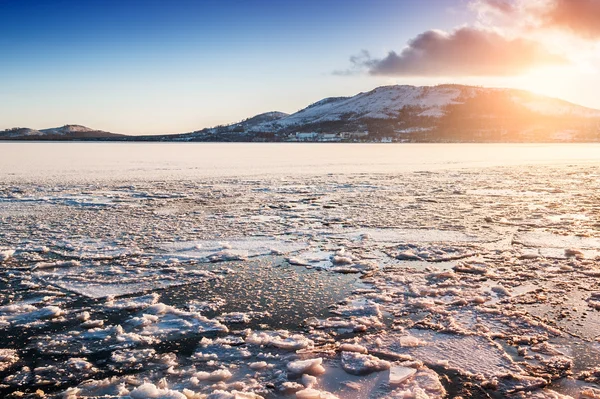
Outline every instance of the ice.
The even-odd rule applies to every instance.
[[[445,398],[447,393],[440,381],[438,374],[431,370],[425,367],[421,367],[413,376],[401,382],[392,388],[395,388],[388,394],[382,396],[382,399],[412,399],[416,398],[421,399],[440,399]]]
[[[101,380],[92,380],[86,381],[80,384],[75,388],[70,388],[66,390],[63,396],[64,399],[74,399],[90,397],[121,397],[129,394],[129,390],[126,388],[126,384],[117,377],[112,377]]]
[[[7,261],[10,257],[14,255],[15,251],[16,250],[8,249],[0,249],[0,263]]]
[[[290,373],[295,374],[302,374],[319,375],[324,373],[326,371],[322,365],[323,359],[321,358],[316,358],[314,359],[298,360],[287,363],[287,369]]]
[[[279,331],[275,332],[251,332],[246,338],[246,342],[250,344],[256,345],[273,346],[282,349],[295,351],[295,350],[307,348],[314,346],[314,342],[300,334],[292,334],[287,331]]]
[[[306,248],[306,243],[295,241],[287,241],[279,239],[265,238],[249,238],[245,239],[230,239],[226,241],[207,241],[179,242],[160,245],[160,248],[166,251],[170,251],[166,256],[181,259],[192,259],[204,262],[212,262],[232,260],[241,260],[262,255],[279,254],[286,254],[299,251]]]
[[[162,389],[151,383],[145,383],[130,392],[129,395],[132,399],[189,399],[183,393],[166,388]]]
[[[253,319],[258,318],[262,318],[267,317],[271,314],[268,312],[231,312],[222,314],[219,318],[220,321],[226,323],[236,323],[245,324],[250,323]]]
[[[532,231],[515,236],[514,241],[526,247],[536,248],[542,256],[558,258],[563,258],[577,255],[578,254],[587,258],[594,258],[600,255],[600,238],[560,235],[542,231]]]
[[[30,305],[7,305],[9,306],[0,307],[0,322],[5,322],[14,325],[37,325],[42,324],[46,321],[50,321],[59,318],[66,313],[58,306],[47,306],[40,308]]]
[[[338,399],[338,397],[331,393],[311,388],[307,388],[296,392],[296,398],[299,399]]]
[[[211,178],[86,182],[0,182],[0,218],[8,227],[0,232],[0,251],[16,250],[4,263],[0,279],[0,326],[3,330],[4,366],[2,395],[23,391],[28,395],[52,381],[47,397],[131,397],[130,393],[146,384],[147,395],[226,398],[262,396],[271,398],[316,397],[363,398],[372,397],[439,398],[451,396],[536,397],[584,396],[578,392],[598,384],[599,297],[597,282],[600,237],[594,212],[600,187],[596,164],[446,170],[369,174],[324,174]],[[79,196],[112,200],[112,206],[84,206],[57,199],[76,200]],[[53,202],[15,198],[58,198]]]
[[[153,293],[143,296],[131,298],[125,298],[117,300],[113,298],[108,298],[104,306],[110,309],[121,310],[125,309],[128,310],[134,310],[143,309],[148,307],[157,303],[160,297],[159,293]]]
[[[339,346],[338,350],[342,352],[353,352],[366,354],[367,353],[367,349],[363,346],[358,344],[344,343]]]
[[[259,395],[252,392],[242,392],[234,390],[230,392],[221,390],[216,390],[207,396],[206,395],[206,399],[263,399],[263,397]],[[194,399],[196,398],[191,398]]]
[[[19,359],[19,357],[16,350],[10,349],[0,349],[0,371],[3,371],[15,364]]]
[[[38,279],[66,290],[92,298],[116,297],[144,292],[157,289],[203,281],[212,278],[216,278],[216,275],[208,271],[191,268],[185,268],[174,270],[168,267],[154,267],[107,265],[85,265],[72,270],[57,269],[50,271],[40,270],[32,274]]]
[[[449,245],[445,246],[441,245],[429,245],[403,244],[392,250],[388,250],[387,254],[399,260],[437,262],[444,262],[466,258],[475,256],[482,251],[482,249],[474,246],[465,246]]]
[[[230,379],[232,375],[230,371],[226,369],[222,369],[209,372],[201,371],[196,373],[192,376],[191,381],[196,384],[202,381],[206,381],[215,382],[222,381]]]
[[[113,243],[107,242],[100,240],[63,240],[52,245],[57,248],[49,251],[62,257],[80,260],[111,260],[136,255],[140,255],[144,252],[135,246],[127,247],[120,246]]]
[[[91,328],[85,331],[74,330],[66,333],[42,337],[34,345],[41,351],[47,353],[94,353],[108,349],[112,350],[156,343],[177,338],[183,335],[190,335],[214,331],[221,332],[228,332],[227,327],[215,320],[209,319],[199,314],[185,311],[161,303],[157,303],[148,307],[140,312],[137,316],[133,316],[125,321],[122,325],[112,325],[102,328]]]
[[[400,384],[416,374],[417,370],[416,369],[402,366],[392,366],[389,371],[389,385],[396,385]]]
[[[218,331],[227,332],[228,328],[215,320],[209,319],[199,314],[192,312],[188,312],[160,303],[156,303],[143,310],[143,312],[140,316],[134,317],[125,322],[125,326],[142,336],[159,337],[163,338],[178,335],[190,333],[197,333],[209,331]]]
[[[581,390],[580,394],[580,398],[583,399],[600,399],[600,389],[593,388],[589,387],[591,388],[586,388]]]
[[[415,243],[453,242],[458,243],[467,243],[481,241],[478,237],[473,235],[469,235],[461,232],[429,229],[377,229],[371,228],[367,229],[362,229],[354,232],[341,235],[355,242],[366,241],[372,241],[379,244],[391,245],[408,242]]]
[[[525,371],[515,363],[497,344],[486,338],[478,336],[465,336],[432,332],[427,330],[411,330],[410,334],[421,341],[420,345],[401,346],[399,339],[395,336],[386,337],[383,341],[386,350],[401,354],[408,354],[430,365],[443,365],[466,374],[477,375],[482,375],[488,378],[509,373],[521,374]]]
[[[356,375],[365,375],[370,373],[389,369],[392,366],[389,362],[370,355],[353,352],[342,352],[341,354],[342,368],[348,373]]]

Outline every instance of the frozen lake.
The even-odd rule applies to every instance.
[[[263,175],[315,175],[331,173],[392,173],[460,168],[537,164],[600,163],[600,144],[357,144],[237,143],[44,143],[0,142],[0,172],[5,179],[99,179],[169,179]]]
[[[295,399],[450,398],[600,398],[600,145],[438,144],[264,144],[0,143],[0,396],[35,398],[43,394],[51,398]]]

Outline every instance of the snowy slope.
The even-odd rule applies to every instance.
[[[273,111],[271,112],[266,112],[244,120],[238,123],[207,129],[210,132],[224,132],[247,131],[259,131],[266,126],[271,127],[272,124],[290,115],[282,112]]]
[[[65,125],[60,127],[36,130],[37,129],[23,128],[16,128],[0,131],[0,139],[32,139],[51,140],[55,139],[62,140],[88,138],[102,138],[122,136],[121,135],[102,131],[79,125]]]
[[[541,115],[570,115],[580,117],[600,117],[600,111],[580,106],[561,100],[533,94],[522,90],[489,88],[456,85],[424,86],[420,87],[403,85],[401,86],[384,86],[365,93],[360,93],[352,97],[339,97],[327,98],[317,102],[296,113],[272,122],[264,123],[251,127],[249,131],[276,131],[282,129],[316,123],[345,120],[372,119],[382,119],[395,118],[403,108],[409,107],[415,115],[420,116],[440,117],[445,114],[447,105],[460,104],[466,100],[481,94],[488,94],[502,96],[508,96],[513,102]]]
[[[83,126],[79,125],[65,125],[65,126],[53,128],[43,129],[39,131],[43,134],[50,135],[63,135],[61,136],[67,135],[71,133],[77,133],[92,132],[97,130]]]

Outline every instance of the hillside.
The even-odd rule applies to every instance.
[[[94,139],[121,138],[126,136],[119,134],[111,133],[94,129],[79,125],[65,125],[60,127],[37,130],[28,128],[14,128],[0,131],[0,140],[74,140],[81,139],[85,140]]]
[[[323,99],[293,114],[258,123],[243,126],[239,124],[201,130],[179,138],[190,140],[207,140],[224,135],[228,140],[255,141],[270,140],[290,141],[298,137],[303,141],[422,141],[426,142],[451,141],[597,141],[600,136],[600,111],[584,107],[558,99],[538,95],[522,90],[488,88],[458,85],[418,86],[383,86],[351,97],[336,97]]]
[[[600,142],[600,110],[588,108],[562,100],[534,94],[523,90],[456,85],[418,86],[382,86],[368,92],[349,97],[333,97],[320,100],[295,113],[266,112],[233,124],[207,128],[190,133],[150,136],[126,136],[100,131],[77,125],[68,125],[58,128],[38,130],[23,128],[10,129],[0,133],[0,139],[11,140],[78,140],[153,141],[276,141],[313,141],[422,142]]]

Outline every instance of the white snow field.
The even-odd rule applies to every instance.
[[[325,145],[321,147],[298,145],[199,145],[31,144],[39,165],[53,165],[43,172],[14,160],[0,159],[0,396],[10,398],[237,398],[360,399],[383,398],[600,398],[600,146],[455,146],[419,146]],[[79,166],[54,158],[62,153],[74,160],[73,150],[97,154]],[[208,169],[210,159],[233,157],[230,168],[218,162]],[[141,150],[117,164],[114,157]],[[2,143],[0,150],[24,148]],[[271,161],[253,159],[272,153]],[[279,158],[299,151],[279,165]],[[186,161],[177,164],[179,150]],[[165,152],[161,158],[143,157]]]

